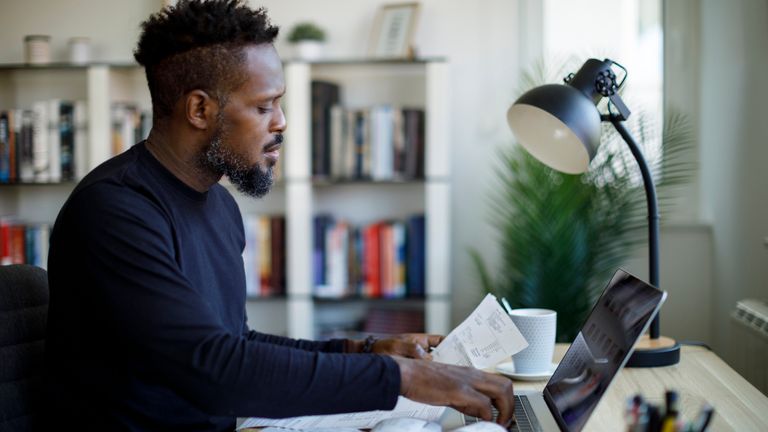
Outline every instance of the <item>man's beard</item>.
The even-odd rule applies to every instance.
[[[274,182],[272,166],[267,166],[265,171],[259,164],[250,167],[244,158],[229,149],[222,147],[222,127],[218,128],[205,152],[201,161],[206,168],[211,170],[218,175],[226,175],[241,193],[251,197],[260,198],[266,195],[270,190]],[[281,141],[283,136],[279,135],[275,139]]]

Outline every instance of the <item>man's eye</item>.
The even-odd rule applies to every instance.
[[[272,111],[272,108],[270,107],[258,107],[258,112],[262,114],[264,114],[268,113]]]

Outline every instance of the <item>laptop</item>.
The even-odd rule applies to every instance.
[[[635,345],[659,310],[667,294],[619,268],[612,278],[598,300],[580,331],[554,372],[543,391],[523,391],[515,395],[515,412],[516,424],[509,430],[532,431],[581,431],[616,375],[626,363]],[[479,420],[449,408],[441,419],[441,425],[447,428],[456,428]]]

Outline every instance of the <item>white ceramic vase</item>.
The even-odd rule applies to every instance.
[[[324,47],[324,43],[320,41],[310,40],[301,41],[294,44],[294,55],[297,59],[306,60],[317,60],[322,57]]]

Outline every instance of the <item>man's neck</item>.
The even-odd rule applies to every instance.
[[[155,158],[176,177],[191,188],[199,192],[207,192],[211,186],[219,181],[221,176],[207,171],[200,163],[199,149],[193,147],[195,146],[184,147],[186,140],[173,139],[168,134],[164,134],[153,129],[146,141],[146,147]]]

